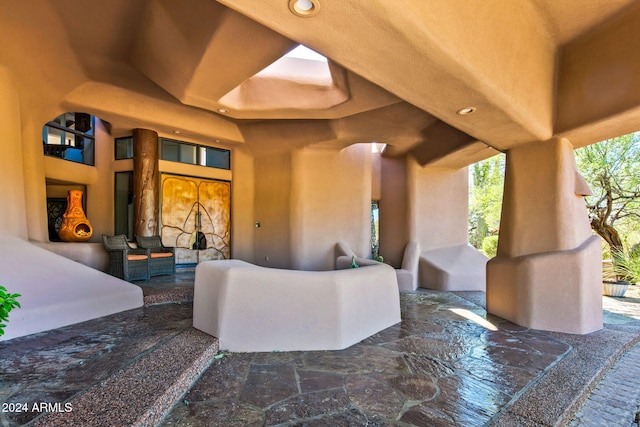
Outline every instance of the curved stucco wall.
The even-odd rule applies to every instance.
[[[0,182],[4,183],[2,193],[2,209],[0,209],[0,235],[16,235],[26,239],[27,231],[23,170],[23,160],[19,93],[8,71],[0,65],[0,93],[4,94],[0,98],[0,131],[3,135],[2,154],[0,158]]]
[[[370,243],[371,235],[370,222],[372,179],[372,156],[370,144],[356,144],[341,150],[327,149],[304,149],[294,153],[291,196],[292,218],[291,232],[292,246],[292,267],[301,270],[328,270],[334,267],[334,248],[337,241],[345,241],[358,257],[370,257]]]
[[[507,156],[503,205],[498,248],[498,254],[513,257],[528,254],[574,249],[592,235],[583,198],[584,189],[578,175],[571,143],[565,139],[555,139],[545,142],[539,142],[510,151]]]
[[[142,306],[143,300],[142,289],[137,286],[38,247],[17,237],[8,236],[0,236],[0,282],[12,293],[22,294],[18,299],[21,307],[11,311],[5,334],[0,339],[5,340],[64,326]]]
[[[381,253],[387,262],[397,268],[401,265],[403,252],[406,244],[411,240],[417,241],[423,250],[427,250],[468,244],[468,169],[447,169],[421,166],[412,158],[406,157],[400,159],[382,158],[382,165],[380,216],[380,240]]]
[[[382,263],[361,268],[329,271],[299,271],[259,267],[239,260],[222,260],[199,263],[196,271],[193,326],[218,338],[222,349],[241,352],[335,350],[343,349],[401,321],[400,304],[397,280],[394,269]]]
[[[573,147],[568,140],[558,138],[511,150],[507,154],[504,199],[497,255],[487,263],[487,311],[523,326],[569,333],[588,333],[602,328],[601,240],[592,234],[583,198],[587,190],[576,170]]]

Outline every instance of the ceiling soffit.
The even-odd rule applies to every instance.
[[[524,0],[516,2],[493,1],[467,3],[408,0],[400,6],[384,0],[369,0],[365,9],[359,2],[321,0],[321,11],[309,20],[291,14],[285,2],[242,2],[235,0],[191,0],[188,9],[178,2],[113,0],[108,6],[83,5],[76,0],[61,0],[55,8],[42,1],[31,16],[23,6],[15,6],[19,12],[5,11],[3,16],[12,22],[23,22],[25,46],[59,45],[64,68],[28,73],[21,81],[30,83],[42,74],[72,90],[90,80],[163,101],[144,103],[151,111],[138,117],[166,117],[161,109],[173,103],[172,111],[184,110],[180,117],[200,111],[199,118],[214,117],[236,129],[258,120],[273,121],[269,126],[252,126],[252,135],[265,128],[265,141],[277,138],[274,128],[296,129],[296,120],[317,120],[335,132],[321,131],[321,141],[368,142],[367,138],[387,139],[397,154],[412,151],[417,157],[443,160],[428,147],[439,143],[424,130],[432,126],[456,129],[470,138],[448,134],[455,141],[468,141],[438,148],[451,153],[472,152],[479,139],[501,150],[552,136],[555,131],[582,145],[630,130],[640,106],[640,62],[636,60],[640,40],[634,25],[640,18],[640,5],[630,0],[593,0],[598,9],[577,0]],[[331,59],[332,84],[289,81],[261,81],[253,77],[301,42]],[[35,70],[30,59],[8,45],[3,56],[14,59],[17,70]],[[32,91],[40,96],[58,97],[46,105],[58,105],[60,97],[39,82]],[[69,97],[75,105],[99,105],[79,98],[87,90],[77,90]],[[38,30],[36,22],[60,23],[59,31]],[[410,120],[394,114],[408,105],[421,114],[409,113]],[[473,115],[459,116],[455,111],[468,105],[477,108]],[[243,92],[227,105],[220,100],[234,90]],[[205,126],[212,140],[216,137],[214,126]],[[138,108],[130,105],[121,111],[123,116]],[[407,129],[382,118],[387,114]],[[94,30],[86,34],[87,22],[94,22]],[[314,141],[291,142],[292,147]],[[308,93],[320,93],[314,102]],[[218,113],[221,107],[229,110],[224,116]],[[179,125],[180,118],[165,127]],[[276,91],[268,88],[275,83],[279,85]]]
[[[290,38],[304,44],[330,58],[348,69],[466,133],[500,147],[548,138],[552,136],[555,46],[541,25],[540,13],[527,2],[497,2],[494,8],[482,3],[433,2],[418,0],[403,2],[402,6],[382,0],[369,0],[366,8],[357,2],[324,1],[318,14],[311,18],[300,18],[289,12],[285,4],[269,2],[246,3],[233,0],[218,0],[224,4]],[[456,115],[456,110],[468,106],[477,107],[477,114],[463,118]]]

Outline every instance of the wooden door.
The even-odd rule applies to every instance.
[[[212,180],[200,178],[163,174],[161,178],[161,192],[162,196],[161,215],[161,236],[164,245],[176,247],[176,264],[194,264],[205,260],[230,259],[230,183],[225,181]]]

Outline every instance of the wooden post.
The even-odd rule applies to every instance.
[[[147,237],[158,235],[159,213],[159,172],[158,161],[159,157],[158,136],[157,132],[145,129],[133,129],[134,167],[133,179],[134,183],[134,235]]]

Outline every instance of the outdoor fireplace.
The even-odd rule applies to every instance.
[[[88,240],[93,235],[93,230],[91,225],[84,212],[82,205],[82,200],[83,192],[79,190],[69,190],[67,197],[67,206],[58,234],[61,240],[71,242],[80,242]]]

